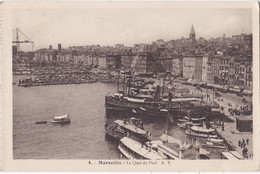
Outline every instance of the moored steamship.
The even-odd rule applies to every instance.
[[[202,117],[208,116],[208,115],[211,110],[211,106],[207,104],[203,104],[195,98],[180,98],[172,99],[172,102],[169,109],[165,109],[167,108],[167,104],[168,102],[164,100],[156,101],[150,101],[146,98],[143,98],[131,96],[123,96],[123,94],[115,93],[117,94],[112,94],[105,96],[105,104],[106,110],[121,111],[127,111],[131,112],[134,110],[139,113],[151,116],[162,117],[167,117],[168,115],[174,118],[182,118],[185,114],[186,116],[186,111],[189,110],[191,114],[195,116]]]
[[[151,84],[147,84],[150,86],[146,86],[145,83],[140,85],[140,81],[138,79],[137,83],[132,83],[135,81],[131,81],[132,75],[131,77],[131,72],[125,72],[124,75],[124,85],[125,83],[125,74],[128,73],[128,84],[126,92],[124,91],[125,87],[123,85],[123,91],[119,92],[119,90],[114,94],[108,94],[105,98],[105,106],[107,111],[117,111],[130,112],[134,111],[143,115],[146,115],[160,117],[166,117],[170,116],[170,118],[182,118],[186,115],[188,110],[194,117],[204,117],[208,116],[211,110],[211,105],[207,104],[208,103],[203,102],[201,97],[184,96],[176,98],[170,97],[171,99],[161,96],[160,88],[158,85],[156,89],[151,88]],[[164,94],[164,85],[161,93]],[[118,85],[117,89],[119,89],[119,78],[118,81]]]

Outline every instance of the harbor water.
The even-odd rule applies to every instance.
[[[128,114],[124,115],[112,114],[106,115],[105,104],[105,94],[116,92],[116,85],[114,84],[90,83],[92,84],[70,85],[60,85],[32,87],[26,88],[13,85],[13,154],[14,159],[119,159],[119,153],[116,142],[106,137],[104,126],[107,121],[112,121],[116,119],[123,119],[127,116],[134,116]],[[191,138],[185,135],[184,131],[175,125],[171,125],[167,126],[167,119],[150,118],[144,117],[143,120],[145,130],[151,132],[152,137],[158,139],[162,135],[164,130],[169,129],[168,133],[172,136],[180,139],[184,141],[193,142]],[[52,124],[51,121],[54,116],[63,115],[68,113],[71,117],[71,124],[64,125],[58,124]],[[220,158],[220,152],[224,150],[212,149],[205,149],[210,152],[210,158]],[[22,76],[14,76],[14,82],[18,83]],[[38,121],[43,121],[47,119],[47,124],[34,124]]]

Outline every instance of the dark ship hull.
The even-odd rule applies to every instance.
[[[115,99],[110,96],[106,96],[105,101],[105,106],[107,111],[111,111],[116,112],[114,111],[125,112],[135,112],[144,115],[152,116],[157,117],[166,117],[168,116],[173,118],[174,119],[182,118],[187,115],[187,111],[189,111],[192,116],[195,117],[206,117],[210,115],[211,108],[212,107],[208,105],[204,106],[197,106],[191,103],[172,103],[170,109],[166,109],[167,107],[166,108],[167,103],[162,101],[163,102],[153,102],[135,103],[124,100]]]

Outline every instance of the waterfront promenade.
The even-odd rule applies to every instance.
[[[215,101],[216,102],[221,106],[219,107],[223,107],[223,110],[221,110],[221,113],[228,118],[234,122],[225,122],[224,125],[224,131],[222,131],[222,127],[217,127],[216,130],[220,137],[221,137],[225,140],[227,144],[235,150],[242,155],[243,155],[243,148],[239,147],[239,139],[242,143],[243,138],[246,142],[247,138],[249,141],[248,145],[245,146],[248,150],[248,158],[251,159],[253,158],[253,133],[251,132],[239,132],[236,127],[236,117],[231,115],[229,111],[229,109],[235,108],[239,108],[242,106],[249,105],[252,98],[247,96],[241,97],[234,95],[236,94],[225,93],[221,93],[221,97],[216,98]],[[188,86],[189,89],[194,93],[202,94],[206,95],[206,90],[202,88],[202,92],[193,87]],[[209,92],[210,90],[209,96],[212,101],[212,93],[210,89]],[[248,103],[243,102],[241,98],[245,98]],[[230,102],[231,106],[228,105]],[[242,117],[247,117],[245,116],[239,116]]]
[[[217,127],[216,130],[219,135],[225,140],[227,144],[242,155],[243,155],[243,148],[239,147],[239,139],[242,143],[243,138],[246,141],[248,138],[249,142],[246,146],[248,150],[248,158],[251,159],[253,158],[253,133],[251,132],[241,132],[237,130],[236,125],[236,117],[231,115],[229,111],[228,110],[235,107],[240,108],[238,107],[243,106],[247,103],[242,102],[241,98],[237,96],[230,94],[225,94],[217,100],[216,101],[222,108],[223,106],[223,111],[220,112],[234,122],[225,122],[224,125],[224,131],[222,131],[222,127]],[[248,101],[253,100],[249,97],[242,97],[244,98]],[[228,106],[228,102],[229,103],[233,104],[232,106]],[[234,103],[237,105],[238,106],[234,106]],[[242,117],[248,117],[246,116],[239,116]]]
[[[224,139],[225,139],[226,143],[228,143],[233,149],[237,151],[242,155],[243,155],[242,150],[243,152],[243,148],[239,147],[239,143],[238,145],[239,139],[241,142],[244,138],[244,140],[248,139],[249,141],[248,145],[246,145],[246,147],[248,150],[248,158],[251,159],[253,158],[253,134],[250,132],[239,132],[236,128],[236,122],[225,122],[224,127],[224,131],[222,131],[222,127],[217,127],[216,130],[219,135]]]

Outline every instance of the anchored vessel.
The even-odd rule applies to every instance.
[[[69,114],[66,115],[58,116],[53,117],[52,123],[70,123],[71,121],[70,116],[69,118]]]
[[[215,143],[223,143],[225,141],[223,139],[209,138],[208,139],[209,141]]]
[[[202,127],[196,126],[192,126],[191,128],[185,131],[186,134],[192,136],[200,137],[205,138],[217,138],[217,136],[215,130],[216,129],[209,128],[209,129]]]
[[[141,143],[134,140],[128,137],[125,137],[121,139],[118,147],[121,153],[128,159],[139,159],[156,160],[162,160],[167,158],[154,150],[152,148],[145,145],[142,145]]]
[[[206,144],[202,144],[202,146],[214,148],[222,149],[226,149],[226,146],[219,144],[211,142],[206,142]]]
[[[212,107],[206,104],[203,104],[195,98],[177,98],[172,99],[171,104],[169,109],[167,109],[168,102],[165,100],[154,101],[148,98],[131,96],[123,96],[125,95],[118,93],[114,93],[116,94],[110,94],[106,96],[105,97],[105,106],[107,111],[116,111],[131,112],[134,108],[138,113],[151,116],[158,117],[165,117],[170,116],[173,118],[181,118],[185,115],[187,110],[189,110],[194,113],[197,113],[198,115],[205,116],[210,112],[211,108]],[[168,110],[167,112],[164,110]]]
[[[108,135],[118,140],[119,140],[124,137],[127,136],[137,141],[144,143],[147,141],[149,141],[149,132],[143,130],[142,121],[133,117],[128,121],[124,120],[115,120],[114,122],[110,123],[106,123],[105,128],[107,136]]]
[[[157,85],[157,89],[153,89],[152,85],[146,86],[144,82],[142,86],[131,82],[132,77],[131,72],[124,72],[124,85],[125,83],[125,75],[128,74],[128,84],[127,91],[124,91],[125,87],[123,85],[123,91],[117,90],[117,93],[113,94],[109,94],[105,96],[105,106],[107,111],[123,111],[132,112],[133,108],[137,113],[150,116],[161,117],[182,118],[188,109],[193,113],[197,113],[200,117],[207,116],[211,109],[210,105],[202,101],[202,97],[185,95],[186,96],[176,96],[170,99],[160,94],[160,87]],[[117,87],[119,90],[119,82]],[[118,78],[120,77],[118,74]],[[169,102],[171,103],[169,106]]]

